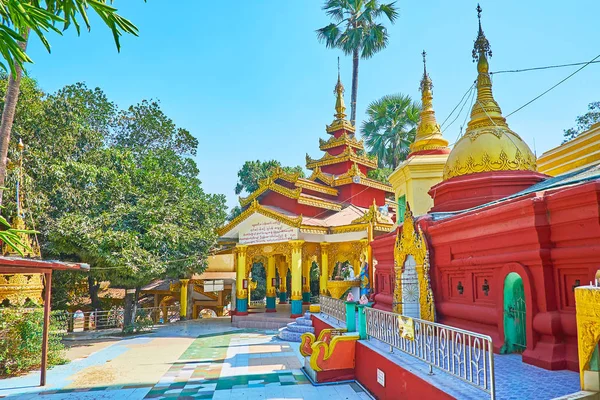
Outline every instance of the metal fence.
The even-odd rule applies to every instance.
[[[400,335],[399,314],[379,310],[365,307],[367,330],[368,338],[374,338],[389,345],[392,352],[394,348],[412,356],[430,365],[430,374],[433,367],[440,369],[447,373],[464,381],[489,394],[495,400],[494,366],[492,341],[489,336],[463,330],[419,319],[412,319],[414,326],[414,337],[413,341]]]
[[[67,332],[72,332],[118,328],[122,328],[124,321],[124,310],[121,308],[115,308],[110,310],[98,310],[86,312],[79,311],[72,313],[65,313],[60,317],[66,319]],[[179,306],[171,306],[164,308],[159,307],[143,308],[136,308],[135,322],[145,322],[149,324],[162,324],[174,322],[179,320]]]
[[[117,328],[122,328],[124,320],[124,310],[121,308],[115,308],[110,310],[98,310],[86,312],[79,311],[73,312],[58,310],[51,312],[52,329],[58,332],[66,333]],[[157,307],[147,308],[137,308],[135,318],[136,322],[145,322],[150,325],[169,323],[174,322],[179,320],[179,306],[171,306],[164,308]],[[33,308],[22,308],[20,309],[11,309],[12,312],[22,313],[41,312],[41,309]]]
[[[346,319],[346,308],[345,303],[343,300],[331,298],[331,297],[320,295],[320,308],[321,312],[325,314],[329,317],[333,317],[339,321],[345,323]]]

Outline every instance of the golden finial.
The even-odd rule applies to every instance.
[[[474,43],[474,48],[472,52],[473,61],[479,61],[480,58],[484,58],[487,56],[492,57],[492,53],[489,42],[486,37],[482,29],[481,22],[481,14],[482,10],[479,3],[476,8],[478,17],[479,27],[478,35]]]
[[[493,96],[491,79],[489,71],[488,57],[492,56],[490,45],[483,31],[481,23],[481,8],[478,4],[477,8],[478,22],[478,33],[472,53],[473,60],[477,62],[478,74],[476,84],[477,95],[471,111],[470,120],[464,134],[454,146],[447,160],[444,171],[444,179],[448,179],[458,176],[483,172],[517,170],[536,171],[535,157],[525,142],[514,132],[509,128],[500,108]]]
[[[414,143],[410,145],[411,153],[416,151],[442,149],[448,147],[448,141],[442,136],[441,129],[436,120],[432,102],[433,98],[432,91],[432,82],[427,72],[426,65],[426,52],[423,50],[422,54],[424,67],[422,79],[420,83],[420,88],[422,96],[422,107],[419,124],[417,130]]]
[[[337,83],[334,90],[334,94],[336,95],[336,102],[335,106],[336,114],[334,114],[335,118],[339,120],[343,120],[346,116],[345,111],[346,109],[344,101],[344,87],[341,82],[340,69],[339,56],[338,59],[338,78]]]

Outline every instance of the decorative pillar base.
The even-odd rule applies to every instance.
[[[246,298],[240,299],[238,297],[237,301],[236,310],[236,316],[243,316],[248,315],[248,301]]]
[[[357,303],[355,302],[345,302],[346,310],[346,324],[347,332],[355,332],[356,330],[356,309]]]
[[[303,291],[302,296],[303,305],[310,305],[311,292],[304,292]]]
[[[291,318],[295,318],[303,316],[302,315],[302,300],[291,300]]]
[[[279,296],[280,302],[280,304],[287,304],[287,293],[285,292],[280,292]]]
[[[266,311],[267,313],[271,313],[276,312],[276,297],[266,297]]]

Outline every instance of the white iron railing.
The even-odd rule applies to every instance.
[[[431,374],[433,367],[440,369],[447,373],[464,381],[489,394],[495,400],[494,366],[492,341],[489,336],[463,330],[431,322],[413,318],[414,328],[414,341],[401,336],[398,321],[399,314],[379,310],[365,307],[367,331],[368,338],[374,338],[389,345],[392,353],[394,348],[399,350],[429,364]]]
[[[331,298],[331,297],[320,295],[320,309],[322,313],[329,317],[333,317],[339,321],[345,323],[346,321],[346,308],[345,303],[343,300]]]

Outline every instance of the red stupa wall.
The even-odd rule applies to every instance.
[[[574,286],[589,284],[600,265],[600,182],[595,181],[585,184],[532,194],[434,222],[430,216],[424,216],[418,222],[425,234],[429,245],[431,264],[431,277],[436,307],[436,318],[441,323],[490,335],[494,342],[494,351],[499,351],[504,343],[504,281],[509,272],[517,272],[523,280],[525,292],[527,349],[523,353],[523,361],[548,369],[563,369],[578,370]],[[393,282],[393,240],[389,235],[375,240],[372,246],[376,265],[376,308],[391,310],[390,297],[394,289],[386,283]]]

